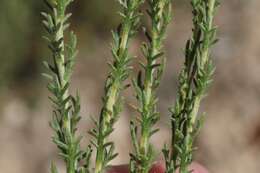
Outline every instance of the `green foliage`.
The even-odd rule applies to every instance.
[[[145,0],[117,0],[122,8],[120,14],[122,21],[117,30],[112,33],[113,37],[112,50],[113,62],[109,64],[110,71],[105,84],[105,93],[103,99],[103,105],[100,113],[99,120],[93,120],[96,127],[88,132],[92,137],[91,144],[83,151],[80,146],[81,137],[76,134],[78,123],[80,119],[80,100],[78,95],[74,96],[69,94],[70,81],[77,53],[77,39],[74,33],[70,32],[67,44],[64,40],[65,32],[69,27],[68,20],[71,15],[66,13],[67,6],[74,0],[44,0],[50,12],[42,14],[44,18],[43,24],[48,34],[45,38],[48,42],[48,46],[52,54],[53,63],[43,62],[50,73],[44,75],[49,79],[48,90],[53,94],[50,98],[53,104],[53,118],[50,124],[54,131],[53,141],[57,146],[66,164],[67,173],[103,173],[111,160],[116,157],[114,142],[107,140],[112,131],[122,109],[122,99],[121,92],[129,86],[123,84],[129,76],[131,57],[128,50],[130,40],[136,33],[139,26],[141,13],[138,11]],[[166,145],[162,151],[165,157],[166,165],[166,173],[174,173],[178,169],[183,173],[190,173],[188,166],[192,161],[193,143],[201,125],[201,118],[198,118],[198,114],[200,103],[212,79],[214,68],[210,54],[210,47],[216,43],[216,29],[213,25],[213,18],[218,4],[217,0],[191,0],[193,12],[193,37],[187,41],[185,52],[185,61],[183,69],[179,76],[178,96],[175,105],[171,108],[172,142],[170,149]],[[165,61],[163,47],[167,27],[172,17],[172,0],[147,0],[148,8],[147,12],[151,22],[151,29],[145,27],[144,31],[148,41],[142,45],[142,52],[146,62],[140,62],[142,69],[139,73],[137,78],[132,81],[138,103],[136,110],[140,116],[130,122],[131,137],[134,149],[130,159],[130,173],[148,173],[153,163],[155,155],[150,140],[151,136],[156,133],[159,129],[154,128],[160,117],[157,107],[157,92],[164,69]],[[90,161],[93,146],[96,150],[95,167],[93,171],[90,167]],[[51,173],[58,173],[56,166],[51,164]]]
[[[172,131],[172,142],[171,153],[166,147],[163,151],[166,159],[167,171],[169,173],[178,168],[180,169],[180,173],[189,173],[188,166],[192,161],[192,153],[194,149],[193,144],[195,138],[201,126],[202,118],[198,117],[199,105],[204,96],[207,89],[212,80],[212,76],[214,72],[214,67],[212,63],[212,59],[210,57],[210,53],[209,49],[216,43],[216,29],[213,25],[213,19],[216,9],[219,4],[216,0],[191,0],[191,3],[193,11],[193,35],[191,39],[187,41],[185,52],[185,61],[183,69],[180,74],[179,79],[179,86],[178,97],[175,106],[170,109],[172,116],[171,115]]]
[[[21,80],[24,84],[24,79],[25,77],[21,75],[21,72],[25,73],[25,72],[29,71],[27,67],[25,69],[24,65],[26,60],[31,60],[29,55],[35,53],[35,49],[31,50],[30,44],[32,41],[30,34],[38,27],[34,25],[33,20],[31,20],[31,17],[34,12],[32,7],[34,3],[32,0],[28,0],[24,2],[17,0],[10,1],[6,0],[1,1],[0,20],[0,41],[1,59],[4,63],[0,63],[0,90],[6,87],[9,88],[10,84],[21,87]],[[32,76],[32,72],[25,76],[27,78]],[[34,71],[34,68],[30,68],[30,71]],[[17,13],[19,10],[19,16]],[[37,18],[37,23],[39,23],[38,20]]]
[[[148,0],[149,8],[147,12],[151,20],[152,26],[151,30],[145,29],[145,34],[147,38],[148,42],[143,44],[142,51],[144,56],[146,60],[146,64],[140,62],[144,72],[144,78],[142,75],[142,71],[140,71],[138,76],[136,80],[133,80],[133,85],[135,89],[136,93],[136,97],[138,101],[139,105],[136,111],[141,115],[137,119],[137,121],[140,125],[140,139],[137,138],[138,134],[138,124],[134,121],[131,122],[131,131],[132,139],[134,147],[134,152],[131,156],[131,173],[147,173],[151,167],[154,160],[154,153],[151,145],[149,141],[151,136],[160,129],[154,129],[154,126],[159,119],[159,114],[156,108],[157,103],[157,99],[156,90],[160,83],[160,79],[164,68],[163,47],[162,43],[164,39],[167,26],[171,20],[171,0]]]
[[[76,97],[69,94],[70,79],[77,52],[76,48],[77,40],[73,32],[70,32],[68,44],[64,42],[64,33],[69,25],[67,21],[71,15],[65,13],[67,7],[73,0],[62,0],[52,1],[44,0],[50,12],[48,13],[43,12],[42,15],[44,17],[43,24],[48,34],[45,38],[48,42],[48,46],[52,54],[53,64],[44,62],[45,67],[49,70],[49,74],[44,74],[50,81],[47,88],[53,95],[49,97],[53,104],[53,117],[50,125],[54,131],[53,142],[56,144],[60,151],[60,156],[62,156],[66,164],[67,169],[67,173],[76,173],[80,170],[85,170],[84,164],[82,168],[79,163],[84,157],[88,156],[91,149],[89,148],[85,151],[80,150],[80,146],[81,136],[76,136],[77,126],[80,119],[79,113],[80,109],[80,102],[78,94]],[[52,164],[51,171],[53,173],[57,173],[56,167]],[[86,165],[90,160],[86,160]]]
[[[121,91],[127,87],[123,83],[128,77],[130,68],[129,63],[132,59],[128,52],[128,47],[130,38],[135,34],[139,23],[140,14],[138,10],[140,6],[143,2],[143,0],[118,0],[123,10],[119,13],[122,17],[122,21],[117,30],[118,31],[112,32],[114,41],[112,47],[113,62],[109,64],[111,70],[107,79],[105,87],[105,95],[103,98],[103,106],[101,110],[100,117],[98,123],[95,120],[96,128],[90,131],[90,134],[94,137],[92,143],[96,148],[97,152],[96,154],[96,158],[95,173],[101,173],[106,167],[110,161],[114,159],[117,155],[114,150],[115,148],[113,142],[107,140],[107,138],[113,131],[113,126],[117,119],[118,119],[118,115],[121,111],[121,104],[122,102]]]

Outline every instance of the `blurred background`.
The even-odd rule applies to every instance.
[[[201,111],[207,114],[204,126],[196,142],[198,149],[195,153],[195,160],[203,164],[213,173],[259,173],[260,166],[260,33],[259,0],[223,0],[215,21],[219,28],[218,36],[220,39],[219,43],[215,46],[212,54],[217,68],[213,84],[209,91],[208,97],[204,100]],[[1,172],[14,173],[48,173],[51,160],[55,160],[62,170],[62,162],[58,159],[56,147],[51,142],[52,133],[48,125],[51,114],[51,105],[47,98],[49,94],[45,88],[46,82],[40,75],[44,70],[41,64],[42,60],[48,60],[49,53],[41,36],[45,33],[42,27],[39,13],[45,9],[42,1],[38,0],[1,0],[0,11],[0,99],[0,164]],[[104,83],[108,70],[106,61],[111,60],[110,49],[111,29],[115,29],[120,20],[117,14],[118,6],[116,0],[76,0],[68,11],[74,12],[71,20],[72,28],[78,36],[79,42],[78,48],[80,52],[75,69],[71,92],[80,91],[82,103],[82,119],[79,132],[85,136],[83,146],[89,142],[87,131],[93,125],[89,117],[99,115]],[[186,41],[191,34],[191,14],[188,0],[174,0],[174,19],[168,30],[168,35],[165,48],[168,61],[165,74],[160,88],[158,92],[160,100],[159,109],[162,115],[162,119],[158,125],[162,130],[153,137],[152,141],[158,150],[162,147],[163,143],[169,141],[169,121],[167,108],[174,103],[176,97],[177,77],[183,62],[183,49]],[[115,164],[128,162],[128,154],[131,150],[128,125],[130,120],[135,114],[127,104],[111,138],[116,141],[116,146],[120,155],[112,162]],[[140,55],[139,45],[144,40],[141,33],[133,42],[131,49],[132,54]],[[129,89],[124,93],[127,102],[134,102],[134,97]]]

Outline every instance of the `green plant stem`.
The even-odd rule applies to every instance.
[[[151,69],[150,67],[151,67],[157,63],[155,60],[150,60],[152,59],[148,57],[153,57],[158,54],[161,50],[160,46],[156,46],[162,41],[158,39],[158,32],[157,34],[155,27],[157,26],[153,26],[152,33],[152,44],[149,55],[148,55],[147,59],[148,63],[145,72],[144,93],[145,97],[144,98],[144,103],[142,113],[142,118],[143,122],[147,121],[154,112],[155,107],[151,108],[150,106],[154,100],[150,97],[154,97],[152,96],[155,95],[153,88],[154,83],[156,79],[154,77],[155,68]],[[150,142],[149,142],[151,130],[152,130],[152,125],[154,124],[146,123],[142,123],[141,125],[140,148],[140,154],[147,158],[148,155]],[[141,173],[147,173],[149,170],[149,166],[147,165],[141,169],[143,170],[139,172]],[[143,162],[147,162],[145,161],[143,160]]]
[[[102,116],[102,120],[104,118],[101,123],[100,129],[99,133],[103,136],[104,134],[111,125],[111,119],[115,117],[113,117],[114,113],[114,107],[118,98],[119,92],[121,85],[118,81],[120,81],[121,80],[117,78],[112,82],[111,89],[110,87],[108,93],[107,98],[108,98],[104,106],[103,110],[107,110],[100,116]],[[104,162],[105,156],[104,152],[105,148],[104,145],[106,142],[103,138],[99,138],[98,142],[97,155],[96,160],[95,173],[101,173],[104,168]],[[119,49],[120,50],[119,57],[122,56],[123,52],[126,50],[126,46],[129,35],[129,32],[122,32],[122,42]],[[122,26],[124,27],[123,31],[125,31],[125,28],[129,26]]]
[[[193,143],[198,132],[201,126],[201,119],[197,119],[201,101],[204,97],[207,89],[212,80],[214,69],[210,55],[210,49],[216,42],[216,29],[213,25],[213,20],[218,3],[217,0],[191,0],[191,3],[193,11],[193,35],[191,39],[187,41],[185,52],[185,60],[184,67],[179,76],[179,88],[178,95],[175,106],[171,109],[172,117],[172,146],[170,156],[169,155],[169,150],[165,149],[164,152],[165,156],[168,160],[166,161],[167,173],[178,168],[180,173],[189,173],[188,166],[192,161]]]
[[[48,89],[52,94],[51,100],[54,108],[53,114],[53,118],[50,124],[54,132],[53,140],[59,149],[60,153],[64,160],[66,165],[66,173],[76,173],[80,170],[86,169],[80,166],[79,163],[85,154],[80,148],[80,143],[81,137],[76,135],[77,125],[80,119],[79,113],[80,109],[79,100],[79,96],[75,97],[69,94],[70,78],[72,74],[75,59],[77,52],[76,48],[77,42],[77,38],[73,32],[70,33],[68,43],[64,43],[64,32],[69,26],[67,22],[71,14],[66,14],[66,9],[73,0],[45,0],[46,5],[50,9],[50,13],[42,13],[44,18],[43,23],[45,28],[48,33],[48,37],[45,37],[49,44],[49,47],[52,53],[53,65],[46,62],[43,63],[49,71],[49,74],[44,74],[50,81],[48,85]],[[52,173],[56,173],[58,172],[54,164],[53,164],[51,169]]]
[[[208,16],[207,27],[208,32],[205,32],[205,37],[202,44],[201,59],[201,66],[205,68],[209,59],[210,54],[209,53],[212,40],[211,35],[213,34],[209,32],[214,28],[213,23],[213,22],[216,5],[216,0],[209,0],[208,5],[207,18]],[[191,127],[194,127],[196,122],[197,116],[198,114],[201,101],[203,98],[204,94],[200,94],[202,95],[198,95],[195,99],[193,109],[191,113]],[[214,37],[213,39],[215,39]]]
[[[165,36],[166,29],[171,19],[171,0],[148,0],[149,7],[148,14],[150,17],[152,25],[150,32],[148,31],[145,33],[149,42],[143,45],[143,54],[146,59],[146,65],[142,64],[145,72],[144,81],[140,80],[141,75],[141,71],[139,74],[138,80],[134,82],[136,92],[136,96],[139,103],[139,107],[137,110],[141,116],[139,120],[141,128],[140,135],[140,140],[136,139],[137,134],[136,130],[137,126],[132,121],[131,126],[132,141],[135,147],[135,152],[132,156],[132,163],[129,164],[135,165],[131,172],[142,173],[147,173],[151,167],[153,160],[153,152],[152,147],[150,143],[150,137],[159,130],[154,128],[154,126],[159,119],[159,114],[156,109],[157,100],[156,91],[160,83],[160,79],[163,72],[164,63],[163,52],[163,43]]]
[[[65,61],[65,57],[64,52],[65,52],[64,34],[64,22],[63,22],[65,15],[65,10],[63,11],[62,9],[62,12],[57,16],[57,20],[60,21],[60,27],[58,31],[57,30],[56,39],[57,41],[61,39],[63,40],[60,44],[60,53],[59,55],[53,54],[57,67],[58,72],[60,89],[59,93],[63,89],[68,81],[65,80],[65,65],[64,67]],[[78,168],[74,167],[77,165],[75,163],[77,162],[75,157],[73,157],[74,152],[74,148],[72,144],[71,144],[73,140],[73,135],[71,129],[71,116],[69,112],[65,114],[66,117],[64,118],[63,125],[62,125],[64,129],[66,134],[69,134],[68,149],[68,157],[66,166],[67,172],[68,173],[75,173],[75,170]],[[66,90],[62,96],[62,100],[65,101],[69,96],[69,92],[67,88]],[[69,106],[69,102],[67,102],[64,106],[63,110],[67,110]]]
[[[129,63],[131,59],[128,53],[128,48],[129,40],[134,34],[137,26],[139,22],[139,15],[138,10],[140,6],[143,2],[143,0],[119,0],[119,3],[123,6],[123,11],[121,14],[123,18],[123,22],[118,29],[118,31],[113,33],[114,41],[112,49],[112,53],[114,57],[114,61],[111,65],[111,72],[107,80],[106,86],[105,88],[104,105],[101,112],[100,117],[98,131],[96,135],[94,135],[97,140],[97,151],[96,158],[95,173],[102,173],[110,160],[111,160],[118,154],[113,154],[114,146],[113,142],[107,142],[107,139],[106,139],[113,130],[113,125],[118,117],[118,113],[120,112],[120,103],[121,99],[120,94],[124,87],[123,82],[127,79],[129,71]]]
[[[118,98],[120,89],[122,84],[117,81],[119,81],[121,80],[117,78],[112,82],[111,88],[108,89],[111,90],[107,92],[109,93],[107,96],[107,101],[104,106],[103,110],[107,110],[101,115],[104,120],[102,120],[99,133],[104,134],[111,125],[111,119],[115,117],[113,117],[114,113],[114,107]],[[104,163],[103,163],[105,155],[104,156],[104,152],[105,148],[104,145],[106,142],[103,138],[99,138],[98,142],[97,155],[96,160],[95,173],[101,173],[104,168]],[[119,55],[117,56],[121,57],[122,55],[126,50],[127,42],[129,35],[129,31],[126,30],[127,26],[128,28],[130,26],[124,25],[123,28],[122,36],[122,41],[119,48]]]
[[[60,44],[60,54],[58,55],[54,55],[56,60],[56,63],[58,71],[59,77],[60,89],[64,88],[67,82],[65,78],[65,69],[66,71],[65,62],[65,54],[64,56],[65,51],[64,34],[64,23],[65,13],[65,9],[58,13],[57,20],[60,21],[60,27],[58,31],[57,32],[56,39],[57,41],[62,39],[61,43]],[[70,113],[67,113],[66,117],[67,116],[63,126],[64,126],[68,134],[71,134],[71,117]],[[74,161],[69,161],[69,164],[67,169],[69,172],[70,173],[75,170],[74,165]],[[62,98],[64,100],[69,97],[69,93],[68,88],[63,95]],[[68,101],[65,105],[64,110],[68,109],[69,105]]]
[[[107,92],[110,93],[104,109],[107,110],[104,115],[105,121],[103,128],[106,129],[106,126],[109,125],[110,121],[113,117],[113,107],[114,107],[117,100],[118,94],[119,96],[119,91],[121,87],[122,84],[119,83],[120,79],[120,76],[117,76],[112,83],[110,90],[112,90]],[[122,57],[125,51],[127,51],[127,45],[129,37],[129,28],[131,24],[128,23],[124,25],[120,36],[122,39],[122,41],[120,43],[118,57]],[[119,69],[124,67],[122,66],[123,67],[118,67]],[[131,17],[134,14],[130,14]]]

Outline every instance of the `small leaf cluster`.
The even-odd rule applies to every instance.
[[[117,29],[118,30],[112,32],[113,38],[112,48],[113,62],[109,64],[111,70],[106,81],[105,88],[105,93],[103,99],[103,106],[101,110],[100,115],[99,121],[95,121],[96,128],[91,130],[90,133],[94,138],[91,142],[96,148],[97,152],[96,157],[95,173],[101,173],[107,166],[109,162],[117,156],[114,150],[115,148],[113,142],[107,140],[108,136],[113,132],[113,128],[114,124],[118,118],[118,116],[121,111],[123,98],[121,96],[121,92],[129,85],[124,85],[124,81],[129,77],[130,65],[129,65],[132,58],[128,53],[129,41],[135,34],[139,24],[140,18],[139,8],[143,1],[144,0],[118,0],[123,10],[119,13],[122,18],[122,22]]]
[[[187,41],[185,52],[185,59],[184,66],[179,77],[179,86],[178,95],[175,106],[170,109],[171,114],[172,132],[172,141],[171,152],[166,146],[163,151],[166,161],[167,172],[170,173],[179,167],[180,173],[189,173],[188,166],[192,161],[192,153],[194,150],[193,143],[202,123],[203,116],[198,118],[199,105],[204,96],[206,91],[212,80],[212,76],[214,72],[214,67],[212,63],[212,59],[210,57],[210,53],[209,49],[216,43],[216,29],[212,24],[216,9],[219,4],[216,0],[191,0],[191,4],[193,11],[193,35],[191,39]]]
[[[81,118],[79,114],[80,110],[80,100],[79,96],[73,96],[69,94],[70,78],[71,77],[77,51],[76,49],[77,41],[75,34],[70,32],[68,44],[64,42],[64,32],[68,29],[69,25],[67,22],[71,14],[66,14],[65,12],[67,7],[73,0],[45,0],[45,3],[49,9],[50,13],[42,12],[42,16],[44,17],[43,24],[48,34],[48,35],[44,37],[48,42],[48,46],[51,52],[52,63],[44,62],[45,67],[48,69],[48,73],[44,74],[50,81],[47,87],[52,95],[49,98],[53,105],[53,117],[50,124],[54,132],[53,141],[57,146],[60,151],[60,155],[65,161],[67,169],[67,173],[87,172],[86,166],[88,166],[90,149],[89,147],[86,151],[82,151],[80,147],[81,136],[76,136],[77,126]],[[51,171],[52,173],[56,173],[58,172],[54,164],[52,164]],[[85,165],[80,165],[79,163],[84,158]]]
[[[142,49],[143,55],[146,59],[146,63],[139,62],[143,70],[139,72],[137,79],[133,79],[133,85],[135,89],[136,95],[139,105],[135,110],[141,115],[135,119],[138,121],[131,121],[130,125],[132,141],[134,148],[134,153],[130,154],[131,158],[130,164],[132,173],[147,173],[151,167],[154,160],[154,152],[150,143],[150,137],[160,129],[154,129],[154,126],[160,118],[159,114],[156,108],[157,106],[157,99],[156,90],[159,86],[164,67],[163,46],[163,42],[165,38],[166,29],[171,20],[171,0],[150,0],[146,2],[148,2],[149,8],[147,12],[152,24],[151,30],[145,29],[144,30],[146,36],[148,41],[145,43],[143,43]],[[137,138],[139,132],[140,134],[140,139]],[[140,131],[137,129],[140,124]],[[142,75],[142,71],[144,71],[144,75]]]

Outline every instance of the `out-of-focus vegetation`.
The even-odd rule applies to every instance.
[[[32,68],[25,68],[27,63],[31,63],[36,61],[35,56],[37,56],[35,53],[37,46],[35,43],[38,44],[34,39],[33,33],[39,31],[39,25],[37,21],[37,16],[34,15],[34,13],[39,7],[39,3],[34,3],[37,1],[31,0],[24,1],[16,0],[8,1],[10,0],[1,1],[0,12],[0,41],[1,59],[2,63],[0,65],[0,86],[2,87],[7,85],[11,82],[17,81],[21,77],[26,76],[22,74],[27,73],[30,75],[34,74],[29,72],[34,72],[35,68],[36,67],[30,66]]]
[[[43,58],[44,50],[42,46],[43,42],[41,38],[42,32],[40,11],[44,9],[42,0],[28,0],[24,1],[16,0],[2,0],[0,8],[0,46],[2,63],[0,65],[0,87],[14,86],[21,82],[27,82],[38,78],[39,68],[41,68],[40,64]],[[91,44],[91,40],[95,39],[94,37],[98,35],[101,37],[105,37],[104,33],[109,32],[115,25],[118,19],[115,14],[118,6],[113,1],[91,0],[86,1],[84,0],[77,0],[77,3],[69,9],[73,12],[73,27],[80,32],[85,32],[85,35],[89,36],[87,44]]]

